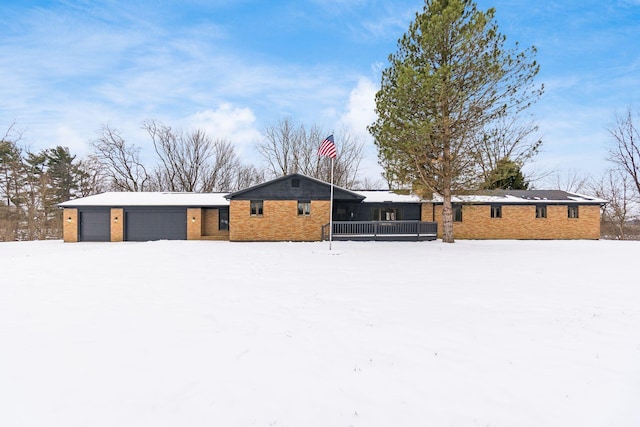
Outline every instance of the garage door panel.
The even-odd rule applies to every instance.
[[[110,210],[88,210],[79,212],[80,221],[79,240],[82,241],[110,241]]]
[[[170,240],[186,240],[187,236],[186,223],[186,209],[168,210],[134,210],[125,212],[125,229],[126,227],[125,238],[128,241]]]

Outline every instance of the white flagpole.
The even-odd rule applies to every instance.
[[[333,215],[333,201],[334,187],[333,183],[334,177],[334,159],[332,156],[331,161],[331,177],[330,200],[330,221],[329,226],[330,224],[329,235],[329,249],[331,252],[332,248],[333,226],[333,219],[332,221]]]

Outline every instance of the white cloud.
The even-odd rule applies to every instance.
[[[376,118],[375,109],[375,95],[378,89],[376,85],[368,78],[362,77],[358,80],[357,86],[351,91],[346,113],[341,117],[341,124],[347,127],[351,133],[363,136],[368,136],[367,126],[373,123]]]
[[[61,146],[68,147],[72,155],[75,154],[82,158],[87,152],[87,141],[77,130],[67,125],[61,125],[56,127],[52,138],[55,142],[55,146]]]
[[[187,124],[189,128],[197,128],[206,131],[208,135],[215,139],[226,139],[236,147],[238,154],[243,155],[248,155],[252,154],[254,144],[261,138],[261,134],[256,128],[256,118],[252,110],[247,107],[238,107],[228,103],[224,103],[214,110],[209,109],[197,112],[186,119]]]
[[[360,77],[355,88],[351,90],[345,114],[340,119],[340,125],[345,128],[353,137],[364,143],[364,158],[361,164],[360,172],[361,178],[368,178],[371,182],[379,181],[382,170],[377,161],[377,151],[372,138],[367,129],[376,119],[375,106],[375,95],[378,89],[377,85],[373,83],[370,79],[364,77]]]

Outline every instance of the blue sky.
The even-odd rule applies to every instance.
[[[363,177],[379,178],[376,149],[365,127],[375,120],[374,95],[379,88],[380,74],[415,14],[425,4],[418,0],[296,0],[68,1],[0,1],[0,134],[14,121],[23,134],[22,143],[34,150],[63,144],[82,157],[89,152],[88,145],[105,122],[120,130],[126,139],[148,151],[150,140],[140,128],[145,119],[156,119],[180,129],[204,128],[212,137],[229,139],[248,163],[260,164],[254,148],[266,127],[287,116],[304,125],[319,125],[329,132],[346,130],[366,144],[367,159],[363,164]],[[496,0],[479,0],[479,8],[496,7],[496,18],[501,32],[522,46],[536,45],[541,69],[537,81],[546,87],[545,95],[530,111],[539,124],[544,149],[529,168],[533,171],[574,171],[596,174],[606,168],[607,128],[627,107],[640,111],[640,0],[535,2]]]

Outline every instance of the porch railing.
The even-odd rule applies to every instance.
[[[437,236],[437,222],[410,221],[333,221],[333,240],[435,240]],[[322,240],[329,240],[329,224],[322,225]]]

